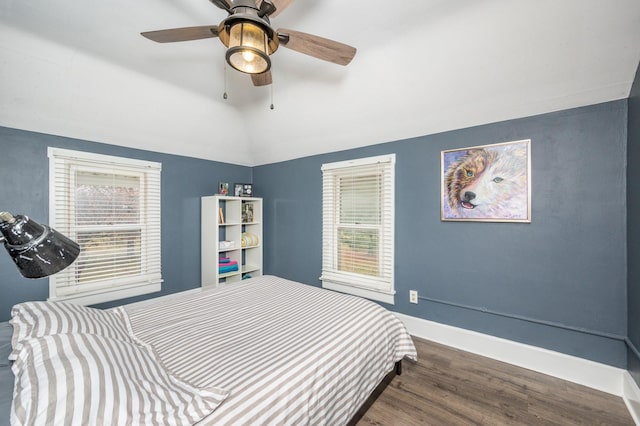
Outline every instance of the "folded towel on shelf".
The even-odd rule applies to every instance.
[[[241,236],[241,246],[244,247],[248,247],[257,246],[259,243],[259,239],[258,235],[251,233],[247,232],[243,232]]]
[[[220,267],[227,266],[237,265],[238,263],[237,261],[233,261],[229,260],[230,261],[223,262],[219,262],[219,265]]]
[[[230,258],[222,257],[223,258],[219,258],[219,263],[229,263],[231,261]]]
[[[235,245],[236,244],[232,241],[219,241],[219,246],[220,250],[224,250],[233,248]]]
[[[219,273],[227,273],[229,272],[238,271],[239,269],[237,264],[229,266],[219,266]]]

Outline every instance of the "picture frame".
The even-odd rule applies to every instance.
[[[441,151],[441,221],[509,222],[531,223],[531,139],[522,140]]]
[[[242,184],[242,189],[241,196],[245,197],[249,197],[253,196],[253,191],[252,184]]]
[[[223,195],[228,195],[229,191],[229,183],[225,182],[219,182],[218,193],[218,194]]]
[[[244,203],[243,201],[242,207],[241,218],[241,222],[244,223],[253,223],[254,221],[254,207],[252,202],[248,202]]]
[[[243,184],[239,183],[235,183],[234,186],[234,196],[240,197],[242,194]]]

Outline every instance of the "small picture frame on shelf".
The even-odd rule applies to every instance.
[[[235,183],[234,186],[234,196],[240,197],[241,195],[242,197],[243,185],[244,184],[239,183]]]
[[[247,203],[243,203],[242,210],[242,223],[253,223],[254,219],[254,216],[253,203],[249,202]]]
[[[229,183],[227,182],[219,182],[219,186],[218,193],[221,195],[228,195],[229,191]]]
[[[253,196],[252,184],[240,183],[235,183],[234,186],[234,194],[235,196],[244,197],[249,197]]]

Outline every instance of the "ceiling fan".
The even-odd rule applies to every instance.
[[[142,32],[141,35],[153,41],[161,43],[186,41],[218,37],[227,48],[226,60],[234,69],[251,75],[253,84],[257,87],[272,84],[270,55],[274,53],[280,45],[301,53],[323,60],[342,65],[348,65],[356,54],[356,48],[335,41],[293,30],[280,28],[275,30],[271,27],[270,18],[277,15],[293,2],[293,0],[209,0],[214,5],[228,12],[228,16],[218,25],[208,25]]]

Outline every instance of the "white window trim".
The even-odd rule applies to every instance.
[[[74,293],[71,287],[67,287],[64,295],[58,294],[56,274],[49,277],[49,301],[66,301],[83,305],[90,305],[157,292],[161,290],[162,277],[160,271],[160,253],[158,253],[158,273],[144,280],[132,278],[115,279],[107,283],[102,283],[99,287],[92,290],[85,290],[90,284],[83,289],[79,285]],[[129,173],[134,169],[139,169],[141,174],[148,171],[161,172],[161,163],[105,155],[86,152],[48,147],[49,163],[49,224],[57,230],[65,234],[67,224],[56,224],[56,200],[55,196],[56,188],[55,162],[63,158],[108,166],[113,170],[123,170]],[[72,165],[71,167],[80,169],[84,168],[91,170],[83,165]],[[154,236],[158,240],[157,247],[160,252],[160,234]],[[160,209],[160,204],[157,208],[159,221]],[[147,208],[146,204],[143,208]]]
[[[357,287],[351,284],[342,284],[324,279],[322,282],[322,288],[349,294],[385,303],[395,305],[395,291],[390,292],[382,291],[376,291],[364,288]]]
[[[321,169],[323,173],[329,170],[335,170],[381,163],[390,163],[392,168],[388,184],[391,188],[390,201],[391,205],[388,218],[392,225],[389,230],[390,234],[390,242],[387,248],[390,256],[390,282],[381,281],[379,287],[375,283],[375,278],[367,279],[363,283],[358,274],[353,274],[346,272],[325,270],[325,259],[323,258],[323,267],[321,278],[323,288],[350,294],[390,304],[395,304],[395,289],[394,278],[395,274],[394,255],[395,199],[395,154],[384,155],[323,164]],[[328,244],[327,232],[323,222],[323,245]],[[325,187],[323,179],[323,221],[326,213],[324,202]],[[331,250],[333,256],[337,256],[335,248]],[[325,250],[323,246],[323,257],[325,256]]]

